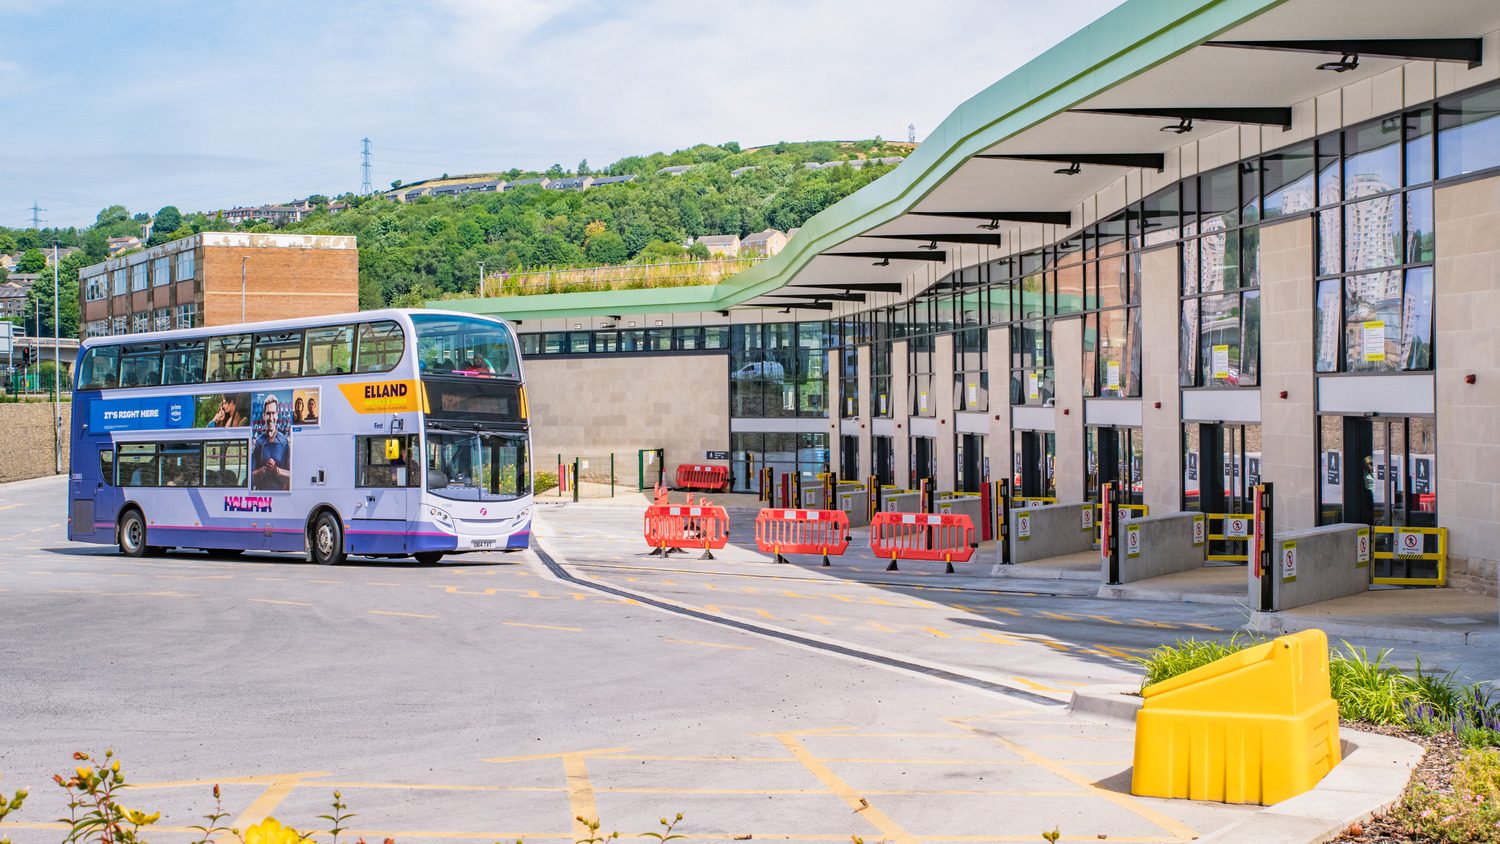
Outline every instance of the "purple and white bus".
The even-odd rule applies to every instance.
[[[518,345],[512,327],[500,320],[443,311],[382,310],[343,315],[89,339],[80,351],[72,409],[69,539],[118,546],[125,555],[141,556],[175,548],[304,552],[317,564],[338,564],[351,555],[437,562],[446,554],[527,548],[533,503],[527,406]]]

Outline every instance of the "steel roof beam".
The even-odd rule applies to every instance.
[[[1267,125],[1290,128],[1292,121],[1292,109],[1288,107],[1148,107],[1144,108],[1099,108],[1071,109],[1070,113],[1110,115],[1177,119],[1240,124]]]
[[[1318,39],[1296,40],[1208,41],[1204,46],[1337,55],[1351,55],[1408,60],[1427,60],[1463,62],[1472,68],[1482,63],[1482,40],[1477,38],[1418,38],[1414,39]]]
[[[920,250],[916,251],[873,252],[832,252],[822,253],[826,257],[853,257],[880,260],[908,260],[938,262],[946,262],[946,252],[939,250]]]
[[[955,243],[1000,246],[1002,237],[998,234],[949,234],[890,234],[864,235],[871,238],[915,241],[931,243]]]
[[[855,290],[876,293],[902,293],[903,285],[898,282],[855,282],[843,284],[804,284],[794,283],[783,289],[804,289]]]
[[[909,216],[943,217],[951,218],[983,220],[993,222],[1005,222],[1050,224],[1067,226],[1071,224],[1071,212],[1061,211],[914,211],[908,212]]]
[[[866,302],[866,296],[861,293],[834,293],[830,292],[815,294],[783,293],[768,294],[763,298],[808,300],[815,301],[845,301]]]
[[[973,157],[979,159],[1030,161],[1054,163],[1145,168],[1164,170],[1165,158],[1164,153],[1078,153],[1074,154],[981,154]]]

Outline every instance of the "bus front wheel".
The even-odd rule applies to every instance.
[[[330,511],[324,510],[315,518],[310,532],[309,545],[312,561],[321,565],[338,565],[345,561],[346,555],[344,550],[342,526],[337,516]]]
[[[146,543],[147,533],[147,527],[144,518],[138,509],[128,509],[120,518],[117,528],[117,539],[120,552],[126,556],[138,558],[146,556],[149,550]]]
[[[427,566],[436,565],[444,556],[442,552],[429,551],[415,553],[413,556],[418,563]]]

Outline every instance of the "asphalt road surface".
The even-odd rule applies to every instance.
[[[266,815],[315,831],[336,788],[355,814],[347,834],[376,841],[571,840],[583,837],[580,814],[630,838],[680,811],[690,840],[870,841],[1035,841],[1056,825],[1066,840],[1183,841],[1234,820],[1246,809],[1129,797],[1129,729],[1069,716],[1058,703],[1074,685],[1136,677],[1125,657],[1189,632],[1227,636],[1220,616],[1155,621],[1147,608],[1034,594],[949,592],[933,577],[903,583],[726,556],[716,561],[654,560],[638,545],[639,511],[610,504],[539,508],[540,552],[471,556],[431,567],[369,561],[325,569],[290,556],[213,557],[187,551],[139,561],[64,540],[64,483],[48,479],[0,486],[0,793],[29,785],[33,796],[0,830],[19,844],[61,841],[65,799],[50,775],[73,769],[72,752],[115,749],[133,785],[123,802],[163,814],[151,840],[188,842],[220,783],[227,822],[242,828]]]

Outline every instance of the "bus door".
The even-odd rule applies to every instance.
[[[95,523],[107,523],[111,525],[97,530],[111,534],[124,498],[115,483],[114,447],[112,443],[103,443],[94,448],[81,449],[80,454],[93,455],[96,465],[72,467],[70,519],[74,536],[79,538],[96,533]]]
[[[400,548],[391,548],[391,552],[406,551],[405,535],[419,519],[420,496],[412,493],[409,488],[417,486],[421,475],[422,459],[416,435],[396,435],[360,437],[359,492],[363,493],[363,501],[357,512],[356,521],[366,521],[353,529],[382,536],[401,535]]]

